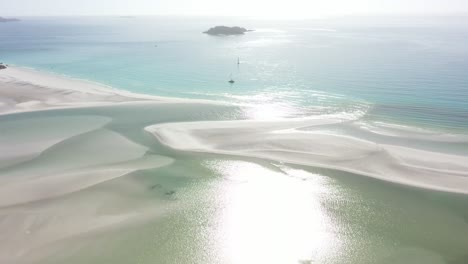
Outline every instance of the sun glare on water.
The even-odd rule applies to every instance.
[[[327,185],[327,178],[309,173],[305,171],[283,167],[272,170],[253,163],[237,161],[220,161],[207,165],[225,178],[226,182],[218,191],[223,203],[222,210],[215,216],[217,224],[217,230],[214,235],[219,242],[219,250],[223,263],[310,263],[324,260],[337,252],[339,244],[334,235],[334,227],[332,221],[321,204],[321,199],[332,191]]]

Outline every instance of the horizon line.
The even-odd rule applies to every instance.
[[[249,18],[272,19],[310,20],[330,18],[351,17],[379,17],[383,16],[388,17],[406,17],[410,16],[417,17],[439,17],[452,16],[457,17],[468,16],[468,11],[462,11],[464,12],[428,13],[365,13],[343,14],[333,14],[321,15],[306,17],[297,17],[280,16],[268,15],[264,16],[260,15],[229,15],[221,14],[217,15],[211,14],[176,14],[178,13],[170,14],[70,14],[30,15],[0,15],[0,17],[6,18],[10,18],[47,17],[67,17],[71,18],[76,17],[118,17],[122,18],[153,17],[217,17],[240,18]]]

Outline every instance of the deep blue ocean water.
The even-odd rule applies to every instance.
[[[221,100],[248,105],[261,105],[274,117],[306,116],[328,113],[347,113],[366,120],[423,127],[466,133],[468,129],[468,17],[350,17],[328,19],[277,21],[246,18],[144,17],[127,18],[113,17],[82,17],[78,18],[52,17],[24,17],[21,22],[0,23],[0,61],[103,83],[121,89],[154,95]],[[214,25],[236,25],[256,30],[242,36],[214,37],[200,33]],[[227,82],[231,75],[237,81],[233,86]]]

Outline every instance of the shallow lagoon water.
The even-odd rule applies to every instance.
[[[17,223],[16,230],[4,231],[3,245],[32,241],[36,247],[14,263],[84,263],[130,263],[261,263],[465,263],[468,244],[467,201],[466,196],[426,190],[398,185],[338,171],[278,163],[274,161],[197,153],[181,152],[166,148],[142,128],[148,125],[169,120],[192,121],[220,119],[239,110],[233,107],[197,105],[197,114],[193,114],[193,105],[147,104],[60,110],[53,110],[2,116],[1,127],[8,126],[8,119],[29,124],[31,119],[61,119],[64,128],[84,116],[100,117],[111,120],[104,128],[148,148],[145,155],[158,155],[175,161],[158,168],[141,170],[75,191],[35,202],[2,207],[0,213],[4,227],[10,220]],[[89,149],[65,148],[66,162],[79,164],[85,154],[97,165],[112,168],[113,162],[94,155],[114,156],[116,152],[129,150],[126,145],[117,144],[108,152],[94,153]],[[21,172],[25,167],[48,168],[58,160],[51,159],[59,149],[52,147],[30,161],[2,168],[2,175],[17,171]],[[37,137],[46,127],[35,126],[29,132],[31,137]],[[74,136],[61,142],[58,146],[78,139]],[[84,170],[88,162],[70,170]],[[93,137],[93,132],[84,132],[81,136]],[[24,236],[18,236],[18,232],[24,232]]]

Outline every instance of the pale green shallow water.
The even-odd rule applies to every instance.
[[[121,223],[48,243],[27,254],[38,263],[305,263],[438,263],[461,264],[468,262],[468,198],[465,196],[406,187],[352,174],[316,168],[293,166],[255,159],[240,159],[235,157],[173,151],[163,146],[143,129],[146,125],[170,121],[220,120],[239,116],[239,110],[233,107],[183,104],[175,105],[118,106],[48,111],[0,116],[0,128],[4,129],[9,120],[28,123],[33,119],[62,118],[64,128],[78,116],[100,116],[113,118],[104,128],[118,133],[134,142],[150,147],[146,154],[157,154],[175,159],[171,165],[157,169],[144,170],[59,197],[24,205],[0,208],[0,220],[12,215],[20,215],[17,221],[36,222],[43,229],[49,224],[58,229],[65,220],[70,210],[82,215],[89,213],[86,209],[90,205],[97,206],[91,217],[115,216],[133,212],[132,216]],[[1,169],[0,174],[49,166],[62,161],[46,158],[56,156],[57,147],[50,149],[31,161]],[[62,154],[70,163],[81,158],[73,153],[94,156],[95,154],[69,147]],[[46,128],[36,125],[28,133],[32,136]],[[68,141],[79,142],[81,136],[76,136],[61,143],[66,145]],[[30,232],[31,239],[41,233]],[[113,150],[119,152],[119,145]],[[9,241],[0,240],[3,245]]]

